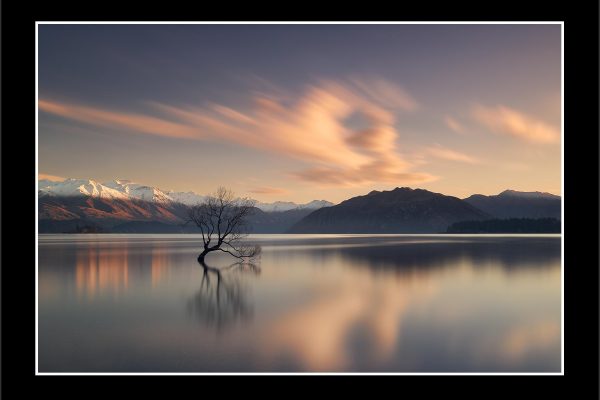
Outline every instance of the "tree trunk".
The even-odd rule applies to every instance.
[[[209,250],[207,249],[206,249],[202,251],[198,257],[198,262],[201,262],[199,263],[204,264],[204,259],[207,254],[208,254]]]

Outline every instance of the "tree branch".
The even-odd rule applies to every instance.
[[[245,256],[241,256],[234,254],[231,252],[222,248],[217,248],[219,249],[215,249],[229,254],[239,259],[244,259]]]

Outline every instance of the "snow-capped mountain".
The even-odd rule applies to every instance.
[[[319,209],[325,207],[333,206],[335,204],[334,203],[324,200],[314,200],[312,201],[307,203],[300,206],[300,208],[307,209]]]
[[[98,232],[127,233],[166,233],[197,232],[193,225],[186,225],[190,206],[200,203],[208,197],[190,191],[186,192],[165,191],[158,188],[126,180],[119,179],[102,183],[89,179],[67,179],[63,181],[38,180],[38,210],[39,232],[49,233]],[[332,204],[322,200],[317,200],[304,204],[290,202],[258,203],[256,213],[249,218],[254,233],[269,233],[284,232],[296,222],[317,208]]]
[[[128,200],[137,200],[164,205],[179,203],[189,206],[195,205],[205,200],[206,196],[190,191],[186,192],[164,191],[158,188],[122,179],[101,183],[93,180],[77,179],[71,178],[61,182],[46,180],[38,180],[39,196],[70,197],[75,196],[79,197],[84,196],[98,198]],[[257,202],[256,207],[266,212],[280,212],[298,209],[312,210],[333,205],[333,203],[323,200],[314,200],[304,204],[278,201],[271,203]]]
[[[278,201],[271,203],[257,203],[256,207],[266,212],[278,212],[291,210],[296,209],[318,209],[324,207],[332,206],[333,203],[323,200],[314,200],[304,204],[299,204],[292,202],[286,202]]]
[[[113,180],[115,181],[105,182],[103,185],[112,189],[116,190],[129,197],[145,201],[166,204],[172,203],[174,199],[156,187],[152,187],[126,180]]]
[[[38,195],[41,196],[45,195],[70,197],[75,196],[86,196],[107,199],[128,199],[128,195],[114,189],[101,184],[93,180],[75,179],[66,179],[65,181],[59,182],[44,180],[39,180],[39,190]]]
[[[206,196],[199,195],[191,191],[187,192],[181,192],[167,191],[166,194],[172,199],[177,202],[190,206],[192,206],[202,202],[206,199]]]

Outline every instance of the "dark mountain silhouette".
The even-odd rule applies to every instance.
[[[455,222],[466,220],[478,220],[490,218],[490,216],[464,201],[454,197],[419,189],[412,189],[405,187],[387,191],[373,191],[366,195],[352,198],[334,206],[322,208],[313,212],[294,225],[288,232],[293,233],[436,233],[445,232],[448,226]]]
[[[278,211],[268,212],[257,209],[252,215],[248,217],[248,221],[253,233],[283,233],[287,231],[296,223],[315,210],[313,209],[295,209],[277,212]]]
[[[561,219],[561,197],[549,193],[537,192],[520,192],[512,190],[505,190],[499,194],[488,196],[476,194],[464,199],[468,203],[489,214],[496,218],[552,218]]]

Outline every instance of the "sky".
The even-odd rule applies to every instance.
[[[77,178],[105,181],[124,178],[168,190],[208,193],[221,186],[261,201],[309,201],[317,198],[337,202],[375,190],[390,190],[397,187],[421,188],[462,198],[477,193],[491,195],[507,189],[561,193],[561,25],[417,25],[413,24],[275,25],[38,25],[38,169],[41,177],[54,179]]]

